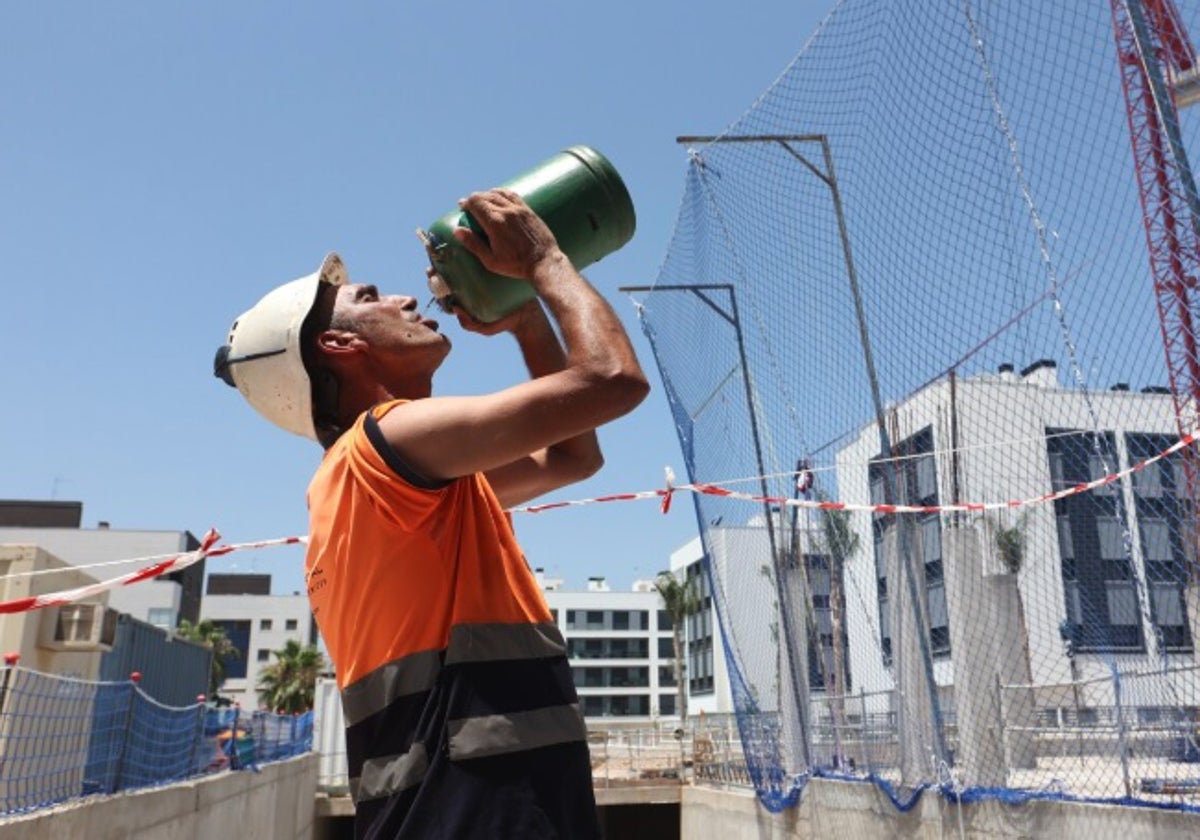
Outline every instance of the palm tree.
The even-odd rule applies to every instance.
[[[185,619],[180,622],[176,632],[181,638],[201,644],[212,650],[212,660],[209,678],[208,695],[211,698],[216,696],[218,690],[225,681],[225,665],[226,661],[238,658],[241,654],[228,637],[224,628],[209,619],[204,619],[195,624]]]
[[[844,620],[843,612],[844,604],[842,585],[845,563],[855,555],[859,548],[859,534],[851,528],[849,512],[843,510],[824,509],[820,521],[826,550],[830,559],[830,607],[833,663],[832,672],[832,683],[828,688],[833,701],[836,763],[841,766],[843,759],[841,744],[841,730],[845,717],[845,658],[843,632]]]
[[[683,645],[683,625],[686,618],[700,609],[699,597],[691,581],[682,582],[674,575],[665,571],[659,573],[655,581],[655,587],[659,594],[665,611],[671,619],[674,657],[674,673],[677,689],[677,703],[681,726],[687,723],[687,693],[684,679],[685,665]]]
[[[305,712],[313,708],[316,680],[325,668],[325,659],[315,644],[303,646],[296,640],[288,639],[283,649],[272,651],[277,660],[259,671],[258,690],[260,702],[267,708],[277,713],[290,714]]]

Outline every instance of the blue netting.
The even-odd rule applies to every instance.
[[[0,814],[24,811],[81,796],[163,784],[208,772],[246,768],[307,753],[312,747],[312,713],[285,715],[212,708],[202,704],[180,707],[165,706],[147,695],[133,682],[93,682],[48,675],[10,666],[0,671]]]

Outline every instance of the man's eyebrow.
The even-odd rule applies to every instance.
[[[367,284],[359,286],[355,292],[355,300],[360,300],[365,294],[369,294],[378,297],[378,290],[376,286]]]

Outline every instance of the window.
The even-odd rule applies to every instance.
[[[809,671],[809,684],[812,691],[825,691],[832,688],[834,683],[834,640],[832,606],[832,574],[830,558],[824,555],[806,555],[804,559],[808,572],[809,588],[811,593],[814,625],[811,629],[820,644],[814,644],[811,637],[808,645]],[[842,644],[842,667],[838,676],[842,682],[840,688],[843,693],[849,688],[848,634],[845,619],[845,600],[844,567],[839,566],[840,584],[839,592]]]
[[[225,679],[245,679],[247,672],[247,664],[252,621],[248,620],[235,621],[231,620],[214,620],[212,624],[224,630],[227,638],[230,642],[236,653],[222,659],[225,670]]]
[[[675,657],[673,639],[669,637],[660,637],[657,642],[658,650],[658,658],[671,660]]]
[[[944,583],[944,571],[941,552],[941,522],[938,513],[919,519],[912,515],[873,513],[873,544],[880,626],[880,641],[885,666],[891,663],[892,649],[888,576],[888,546],[892,552],[907,551],[916,565],[923,568],[925,580],[925,609],[930,646],[935,657],[950,656],[951,646]],[[891,457],[877,456],[868,468],[872,504],[938,505],[938,484],[932,427],[926,427],[907,439],[893,445]]]
[[[1066,497],[1054,501],[1068,634],[1079,651],[1143,650],[1144,643],[1136,585],[1131,562],[1129,528],[1119,482],[1107,485],[1107,493],[1090,492]],[[1110,432],[1098,435],[1073,430],[1047,429],[1047,449],[1052,486],[1056,489],[1074,486],[1113,473],[1118,463],[1114,436]]]
[[[674,715],[676,712],[676,694],[659,694],[659,712],[663,715]]]
[[[620,610],[612,612],[612,630],[626,630],[630,629],[630,612]]]
[[[265,618],[260,620],[259,625],[259,629],[262,631],[267,631],[272,630],[273,626],[273,620]]]
[[[294,631],[298,629],[298,619],[287,619],[285,622],[285,631]]]
[[[1136,514],[1149,597],[1151,618],[1164,648],[1170,651],[1185,651],[1193,648],[1184,597],[1186,577],[1186,540],[1194,538],[1195,526],[1190,511],[1180,452],[1133,473]],[[1174,441],[1166,435],[1130,434],[1126,436],[1130,464],[1138,463],[1163,451]]]
[[[171,608],[149,608],[147,618],[148,623],[158,627],[171,628],[175,626],[175,610]]]
[[[673,622],[670,615],[667,611],[661,609],[657,611],[657,626],[659,630],[669,630],[673,629]]]
[[[267,649],[259,649],[257,652],[257,661],[261,663],[264,662],[269,662],[270,658],[271,651]]]

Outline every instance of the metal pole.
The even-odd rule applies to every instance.
[[[761,492],[764,497],[770,496],[757,421],[755,403],[737,305],[735,288],[729,284],[699,284],[695,285],[670,285],[645,287],[633,286],[619,288],[623,292],[652,292],[685,291],[693,294],[725,319],[734,328],[749,417]],[[783,622],[780,644],[787,645],[788,651],[793,634],[791,611],[785,607],[790,603],[782,578],[781,554],[775,540],[772,511],[769,503],[764,500],[763,505],[767,525],[766,529],[773,566],[777,596],[784,607],[781,611]],[[799,720],[801,759],[806,767],[811,766],[807,720],[807,707],[797,680],[797,669],[789,667],[789,680]],[[702,291],[724,290],[729,295],[731,312],[725,312]],[[807,668],[807,661],[801,665]],[[782,708],[782,698],[778,699]]]
[[[1120,761],[1122,772],[1125,795],[1128,799],[1132,797],[1132,789],[1130,775],[1127,735],[1123,718],[1122,691],[1120,674],[1115,663],[1110,663],[1112,676]]]
[[[125,760],[128,750],[134,716],[134,711],[141,674],[136,671],[130,674],[129,687],[129,697],[123,730],[123,735],[118,754],[113,787],[111,792],[115,792],[121,789],[124,772]]]
[[[891,456],[891,444],[886,426],[884,409],[857,276],[853,260],[841,197],[828,138],[822,135],[820,140],[826,169],[827,180],[833,201],[859,332],[862,349],[879,433],[881,452],[886,458]],[[902,564],[910,601],[916,614],[920,652],[929,688],[930,702],[934,719],[934,745],[937,758],[944,760],[947,756],[942,725],[943,720],[937,686],[934,676],[931,650],[926,621],[917,587],[912,555],[907,536],[907,529],[900,527],[898,538]],[[894,500],[898,498],[894,465],[889,462],[884,471],[886,489]]]
[[[890,460],[891,445],[887,431],[883,404],[860,291],[832,154],[827,134],[798,134],[794,135],[753,135],[687,136],[677,137],[677,143],[777,143],[827,185],[831,194],[858,327],[861,346],[879,433],[881,453]],[[931,649],[921,600],[918,593],[906,529],[900,527],[898,545],[908,596],[916,612],[919,646],[923,667],[928,684],[933,721],[934,750],[937,758],[943,760],[947,757],[937,685],[934,676]],[[821,171],[788,144],[792,142],[818,142],[821,146],[825,170]],[[885,491],[888,503],[896,503],[898,498],[894,465],[888,460],[884,469]]]
[[[1006,707],[1004,686],[999,672],[995,673],[996,689],[998,693],[1000,719],[999,723],[1002,748],[1002,754],[1004,778],[1007,782],[1010,767],[1012,763],[1011,758],[1011,749],[1007,721],[1007,707]]]

